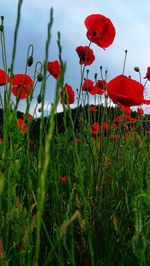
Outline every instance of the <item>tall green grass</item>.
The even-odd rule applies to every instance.
[[[141,126],[142,120],[138,120],[137,124],[138,132],[129,132],[130,138],[126,139],[121,128],[118,133],[121,137],[113,139],[102,129],[100,135],[92,136],[91,131],[91,115],[88,111],[88,118],[85,122],[85,113],[81,114],[80,125],[81,131],[76,133],[71,110],[69,106],[64,110],[68,115],[70,122],[69,128],[64,119],[65,129],[64,134],[58,134],[55,123],[55,113],[59,100],[59,94],[63,87],[66,64],[62,61],[60,38],[58,33],[59,58],[61,63],[61,75],[56,85],[56,93],[54,102],[48,122],[48,128],[45,133],[44,114],[44,107],[46,83],[46,69],[42,66],[41,74],[44,76],[41,85],[42,108],[39,138],[30,140],[30,122],[25,136],[16,126],[16,108],[10,111],[11,97],[11,83],[5,86],[5,95],[3,105],[3,141],[0,145],[0,265],[51,265],[62,266],[71,265],[75,266],[82,265],[101,266],[150,265],[150,180],[149,139]],[[19,1],[17,19],[14,37],[14,45],[10,73],[13,74],[17,40],[21,11],[22,1]],[[45,62],[47,61],[53,20],[53,12],[51,8],[45,51]],[[3,67],[7,72],[4,31],[0,31],[3,57]],[[102,114],[103,122],[111,123],[110,117],[105,106]],[[28,97],[27,102],[26,117],[32,102],[32,98]],[[63,176],[67,176],[66,182],[61,182]],[[115,129],[111,129],[111,135],[115,133]],[[80,142],[76,142],[76,137],[80,137]],[[125,121],[122,126],[127,126]]]

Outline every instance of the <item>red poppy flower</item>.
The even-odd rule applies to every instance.
[[[137,108],[137,114],[138,116],[142,116],[144,114],[144,110],[140,108]]]
[[[97,112],[97,110],[96,106],[93,106],[93,105],[89,107],[89,111],[93,112]]]
[[[26,124],[22,119],[18,118],[17,120],[16,127],[21,129],[24,134],[26,134],[27,130],[27,125]]]
[[[134,132],[136,131],[136,127],[131,127],[131,131]]]
[[[87,65],[91,65],[95,59],[95,57],[92,49],[87,46],[80,46],[76,48],[76,51],[80,59],[79,63],[82,65],[82,64]]]
[[[100,125],[96,122],[94,123],[93,123],[91,127],[92,129],[92,134],[95,135],[99,133],[100,133]]]
[[[150,67],[148,67],[147,70],[146,76],[143,78],[147,78],[150,82]]]
[[[68,176],[64,176],[60,178],[60,182],[62,183],[66,183],[68,180]]]
[[[3,142],[3,138],[1,136],[0,138],[0,142]]]
[[[107,84],[105,80],[98,80],[95,86],[96,86],[101,89],[104,90],[107,88]]]
[[[75,94],[71,86],[66,83],[64,86],[64,90],[60,92],[62,93],[60,93],[61,99],[61,103],[68,104],[73,104],[75,100],[75,98],[74,100]]]
[[[124,122],[125,121],[125,117],[122,115],[120,115],[115,118],[115,122]]]
[[[9,77],[5,72],[4,70],[0,69],[0,86],[2,86],[9,82],[10,82],[10,78]]]
[[[126,122],[124,121],[131,122],[135,122],[136,120],[136,118],[132,118],[132,117],[128,115],[122,116],[124,115],[120,115],[121,116],[117,116],[115,119],[115,122]]]
[[[96,95],[97,94],[99,89],[95,86],[93,84],[93,86],[89,92],[91,95]]]
[[[88,91],[88,92],[92,91],[94,82],[93,81],[89,79],[85,79],[83,84],[82,87],[83,92],[84,91]]]
[[[82,140],[78,137],[75,138],[76,143],[80,143],[81,141]]]
[[[116,34],[114,26],[109,18],[99,14],[92,14],[87,17],[84,22],[87,29],[87,38],[92,42],[105,49],[113,43],[115,35]]]
[[[105,122],[101,124],[103,125],[102,126],[105,131],[108,131],[109,129],[109,124]]]
[[[58,79],[60,75],[60,64],[58,60],[54,60],[56,61],[50,61],[52,62],[48,61],[48,63],[47,67],[49,74],[50,72],[50,76],[51,75],[56,79]]]
[[[106,81],[104,80],[98,80],[95,86],[98,88],[97,94],[102,95],[104,94],[104,90],[106,89],[107,85]]]
[[[134,122],[138,119],[132,117],[128,115],[126,115],[126,120],[129,122]]]
[[[120,110],[126,113],[126,114],[130,114],[131,112],[131,108],[127,106],[120,105]]]
[[[29,75],[23,74],[16,74],[13,79],[12,82],[12,93],[16,96],[20,98],[18,99],[24,99],[31,94],[31,92],[33,88],[33,81]]]
[[[116,127],[117,129],[117,124],[116,123],[112,123],[111,122],[110,127],[115,129]]]
[[[129,140],[130,138],[130,137],[129,133],[126,132],[124,136],[125,138],[125,139]]]
[[[124,75],[120,75],[108,82],[107,85],[107,91],[108,95],[112,100],[115,103],[119,102],[120,103],[125,106],[133,106],[140,105],[144,103],[146,104],[150,104],[150,100],[145,100],[144,97],[144,86],[140,83]]]

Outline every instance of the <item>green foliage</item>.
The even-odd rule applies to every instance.
[[[75,122],[79,116],[80,132],[76,130],[70,107],[64,105],[64,132],[60,135],[57,130],[57,124],[54,118],[59,99],[59,94],[63,87],[66,65],[61,58],[62,47],[60,41],[60,35],[58,31],[58,42],[59,58],[61,65],[61,73],[56,85],[56,94],[50,116],[45,124],[43,107],[44,103],[47,76],[45,67],[37,76],[37,81],[41,82],[41,90],[37,99],[37,104],[41,103],[41,118],[38,130],[39,134],[38,138],[30,139],[32,126],[27,121],[27,131],[24,135],[21,129],[16,127],[17,119],[16,114],[18,102],[10,113],[10,101],[9,88],[6,87],[6,96],[4,104],[3,140],[0,144],[0,265],[23,265],[27,266],[34,265],[64,266],[68,265],[79,266],[87,265],[98,266],[134,266],[150,265],[150,185],[149,134],[145,135],[143,129],[144,119],[138,119],[136,123],[137,132],[132,132],[130,128],[132,124],[122,121],[117,128],[111,128],[108,132],[104,129],[94,136],[91,132],[91,122],[97,117],[88,111],[87,118],[85,108],[77,111]],[[109,108],[98,106],[98,117],[96,121],[107,122],[109,126],[118,114],[118,108]],[[53,13],[51,9],[48,27],[48,37],[46,43],[45,63],[47,61],[53,18]],[[20,8],[23,1],[19,1],[18,14],[15,36],[16,43],[20,17]],[[13,71],[16,47],[15,42],[11,65],[11,74]],[[31,102],[29,97],[25,116],[26,120]],[[29,57],[28,66],[32,65],[33,58]],[[4,34],[2,28],[0,33]],[[127,138],[124,133],[128,133]]]

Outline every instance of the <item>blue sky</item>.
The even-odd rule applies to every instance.
[[[22,8],[21,22],[19,32],[15,65],[15,73],[23,73],[25,64],[27,48],[30,43],[34,44],[34,61],[43,61],[45,54],[45,43],[47,31],[47,25],[49,18],[49,10],[52,6],[54,10],[54,22],[52,32],[52,38],[49,53],[49,60],[54,60],[58,58],[58,51],[56,43],[58,29],[61,33],[63,51],[63,58],[67,63],[67,69],[65,81],[72,86],[74,90],[79,87],[80,79],[80,67],[78,63],[79,60],[74,48],[80,45],[88,45],[89,42],[86,37],[86,29],[84,25],[84,20],[88,15],[96,13],[102,14],[111,19],[116,29],[116,37],[112,46],[108,47],[105,51],[94,44],[91,47],[94,51],[96,59],[90,68],[90,78],[92,79],[95,73],[99,73],[99,68],[102,64],[104,70],[107,68],[110,79],[122,73],[124,55],[124,51],[128,49],[128,54],[125,74],[130,76],[138,80],[138,74],[133,70],[134,66],[140,66],[142,78],[144,77],[148,66],[150,66],[150,37],[149,33],[150,17],[150,0],[145,0],[143,5],[143,2],[139,0],[66,0],[24,0]],[[8,64],[10,64],[14,31],[16,20],[17,8],[18,0],[11,1],[5,0],[0,0],[0,15],[4,15],[5,19],[5,26],[6,44],[8,60]],[[52,77],[48,82],[46,97],[47,102],[52,102],[54,97],[55,83]],[[28,73],[33,76],[34,67]],[[150,84],[147,84],[146,93],[148,93]],[[25,101],[22,101],[22,108],[25,104]],[[146,112],[150,112],[149,106]],[[38,87],[36,92],[38,95]],[[1,60],[0,67],[2,67]]]

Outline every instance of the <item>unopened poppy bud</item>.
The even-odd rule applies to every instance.
[[[97,81],[97,73],[95,73],[94,76],[95,81]]]
[[[4,26],[2,25],[0,25],[0,31],[2,32],[4,30]]]
[[[1,16],[1,20],[0,31],[3,31],[4,29],[3,23],[4,17],[5,16]]]
[[[4,16],[1,16],[1,19],[3,25]]]
[[[134,69],[136,72],[140,72],[140,71],[139,67],[135,66]]]
[[[38,112],[42,112],[42,108],[41,106],[38,110]]]
[[[57,33],[58,39],[60,39],[61,35],[59,30]]]
[[[40,93],[37,98],[38,105],[40,102],[41,104],[42,98],[41,94]]]
[[[33,56],[30,56],[27,61],[27,65],[30,67],[33,63]]]
[[[42,73],[39,73],[37,76],[37,81],[40,82],[43,80],[43,76]]]

